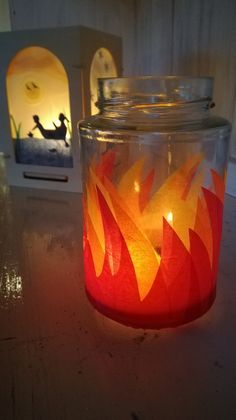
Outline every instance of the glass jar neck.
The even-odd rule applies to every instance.
[[[165,104],[159,105],[142,103],[138,104],[128,103],[115,104],[104,103],[99,105],[100,112],[105,118],[120,119],[126,118],[129,119],[143,121],[148,121],[156,119],[160,123],[166,123],[171,124],[172,121],[192,121],[201,120],[209,117],[209,111],[211,107],[211,100],[206,101],[202,101],[184,104]]]
[[[211,105],[212,87],[213,82],[211,78],[194,78],[168,76],[164,77],[121,78],[103,79],[99,79],[99,95],[98,106],[101,114],[104,118],[116,120],[124,120],[128,123],[138,121],[143,124],[157,123],[161,125],[172,124],[176,125],[200,120],[208,118]]]

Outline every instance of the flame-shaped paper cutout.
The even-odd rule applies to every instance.
[[[148,203],[149,198],[153,182],[155,173],[154,169],[152,169],[148,174],[144,180],[142,181],[140,190],[139,199],[139,204],[140,210],[142,213]]]
[[[199,198],[198,196],[198,201],[196,209],[196,213],[195,224],[193,229],[198,235],[202,241],[204,243],[207,250],[211,266],[212,266],[213,254],[213,247],[211,231],[211,223],[208,211],[206,202],[204,198],[204,196],[200,196]]]
[[[215,170],[211,169],[211,172],[213,180],[215,191],[215,192],[217,196],[221,201],[223,204],[224,200],[225,186],[225,182],[224,180]]]
[[[223,206],[221,200],[213,193],[206,188],[202,188],[203,190],[205,199],[207,203],[207,206],[210,217],[211,223],[211,231],[213,247],[213,278],[217,277],[216,276],[218,265],[219,258],[220,244],[222,229]]]
[[[214,286],[213,282],[211,266],[208,253],[206,248],[200,237],[192,230],[190,230],[190,251],[195,271],[197,275],[201,298],[203,303],[207,296],[209,296],[211,291]]]
[[[86,190],[87,196],[87,207],[88,215],[89,215],[95,231],[101,246],[102,249],[105,253],[105,240],[103,228],[102,223],[102,219],[100,211],[97,197],[97,193],[95,187],[92,183],[93,182],[89,182],[87,185],[87,192]]]
[[[195,272],[193,270],[191,255],[184,246],[176,233],[170,225],[164,219],[163,224],[163,244],[165,244],[162,257],[161,264],[164,275],[165,282],[168,286],[168,293],[170,301],[170,311],[182,313],[184,319],[186,309],[190,300],[193,300],[192,289],[194,289],[194,298],[199,301],[199,293],[198,291],[199,287]]]
[[[141,187],[141,173],[143,166],[144,162],[144,158],[136,161],[134,165],[129,169],[126,172],[121,179],[118,186],[118,194],[120,195],[121,199],[125,201],[127,206],[131,212],[135,216],[136,220],[139,218],[140,213],[139,198]]]
[[[197,163],[193,166],[190,168],[188,173],[186,173],[186,184],[181,197],[184,201],[187,197],[192,184],[192,182],[196,173],[200,162],[198,160]]]
[[[113,275],[117,272],[119,268],[120,258],[121,246],[118,246],[118,242],[115,251],[115,255],[113,251],[112,238],[112,233],[110,229],[110,234],[107,230],[106,242],[105,243],[104,230],[104,220],[102,212],[100,210],[100,206],[98,200],[97,191],[103,194],[103,195],[106,200],[108,206],[113,215],[115,215],[112,203],[108,192],[99,178],[98,178],[91,168],[90,170],[90,177],[89,182],[90,186],[96,193],[96,201],[97,209],[102,219],[100,221],[100,228],[102,232],[102,240],[104,237],[104,243],[102,243],[104,252],[104,257],[105,259],[105,247],[109,257],[109,262],[111,271]],[[102,174],[103,181],[107,180],[103,174]],[[93,247],[91,247],[91,251],[93,255]],[[95,224],[97,221],[95,217]],[[113,261],[114,256],[115,260]],[[96,265],[96,269],[98,269]]]
[[[99,198],[104,221],[106,221],[105,230],[112,224],[113,228],[116,224],[117,229],[116,238],[119,236],[119,240],[121,248],[121,259],[118,272],[111,277],[109,257],[106,253],[106,255],[102,274],[97,278],[94,267],[93,258],[91,252],[91,247],[88,240],[85,240],[84,258],[85,262],[85,270],[87,285],[87,290],[93,298],[100,302],[105,306],[110,307],[118,311],[130,312],[130,308],[138,310],[140,299],[136,277],[130,255],[123,237],[111,211],[106,202],[102,194],[100,193]]]
[[[97,176],[101,178],[101,179],[105,176],[110,179],[111,176],[113,171],[116,157],[116,153],[112,150],[108,150],[102,157],[101,161],[96,167],[96,172]]]
[[[151,288],[158,269],[159,268],[160,258],[157,254],[146,236],[145,236],[132,219],[128,212],[124,210],[124,205],[121,205],[121,199],[107,179],[105,184],[107,189],[109,192],[118,225],[126,243],[133,264],[137,279],[140,296],[140,299],[143,300]]]
[[[110,316],[118,320],[142,327],[176,325],[198,316],[208,308],[214,296],[221,235],[224,185],[223,178],[214,170],[210,171],[212,178],[212,190],[203,187],[204,180],[209,178],[206,174],[207,168],[200,155],[190,158],[179,170],[172,174],[158,190],[150,197],[155,173],[153,168],[145,177],[141,176],[144,165],[143,159],[135,163],[122,178],[117,186],[112,182],[116,158],[113,151],[107,158],[104,154],[102,161],[90,168],[87,184],[87,203],[84,207],[85,217],[85,236],[84,249],[87,292],[95,305]],[[129,189],[137,180],[139,184],[134,198],[129,193]]]
[[[165,183],[161,187],[153,196],[143,213],[142,224],[147,235],[155,248],[162,245],[162,220],[163,216],[168,220],[168,214],[172,212],[173,218],[173,226],[179,236],[187,248],[189,250],[189,234],[188,229],[193,227],[195,219],[197,198],[201,188],[203,176],[202,171],[196,176],[196,172],[202,159],[202,155],[197,155],[195,158],[191,157],[181,169],[177,171],[167,179]]]
[[[113,277],[118,271],[120,267],[121,251],[121,235],[119,227],[111,213],[105,205],[105,200],[98,188],[98,194],[101,211],[103,218],[103,223],[106,241],[105,245],[106,247],[106,255],[109,266]]]
[[[86,230],[87,238],[91,246],[92,258],[93,258],[96,275],[98,277],[99,277],[102,271],[104,263],[105,254],[105,250],[103,249],[102,249],[101,245],[90,218],[88,212],[86,216],[85,214],[85,218]]]
[[[189,229],[194,227],[196,215],[196,210],[198,199],[198,195],[200,192],[203,179],[203,175],[202,171],[197,175],[196,175],[192,183],[187,196],[184,200],[176,196],[172,206],[173,220],[172,225],[175,231],[185,246],[188,251],[190,249],[189,234]]]
[[[89,181],[90,185],[92,185],[93,189],[97,191],[98,188],[102,193],[105,198],[110,209],[114,216],[114,211],[110,197],[109,193],[106,188],[104,184],[106,180],[106,178],[105,176],[101,177],[103,178],[103,183],[98,177],[92,169],[93,168],[90,168],[90,172]],[[99,208],[99,205],[98,206]]]

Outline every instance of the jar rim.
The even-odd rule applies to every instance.
[[[214,80],[214,76],[203,76],[183,75],[154,75],[156,76],[150,75],[145,75],[141,76],[132,76],[112,77],[102,77],[97,79],[100,80],[121,80],[125,79],[136,80],[143,80],[147,79],[154,80],[174,80],[185,79],[194,80],[192,79],[199,80],[203,79],[208,80]]]
[[[160,104],[167,103],[183,103],[210,100],[212,99],[213,84],[214,80],[213,77],[207,76],[201,76],[197,77],[193,76],[168,75],[164,76],[147,76],[98,78],[99,96],[99,103],[102,104],[107,103],[111,104],[126,101],[130,103],[137,103],[139,102]]]

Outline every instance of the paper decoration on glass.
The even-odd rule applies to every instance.
[[[106,151],[98,161],[95,155],[89,169],[87,177],[84,204],[85,225],[84,238],[84,258],[86,277],[86,288],[90,301],[102,312],[112,318],[125,324],[145,328],[159,328],[178,325],[196,318],[205,312],[214,301],[221,232],[225,180],[217,171],[210,168],[201,153],[191,156],[155,190],[155,179],[159,176],[155,167],[147,169],[148,156],[143,156],[124,172],[117,185],[112,180],[117,169],[119,154],[113,149]],[[204,179],[209,179],[208,187],[204,187]]]

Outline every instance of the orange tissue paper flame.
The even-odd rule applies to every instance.
[[[87,291],[94,301],[100,302],[102,306],[120,313],[130,314],[134,317],[159,315],[169,323],[181,323],[189,317],[203,311],[215,289],[215,279],[217,271],[221,231],[225,179],[214,170],[208,170],[201,154],[190,157],[180,168],[170,175],[161,187],[151,195],[155,177],[154,167],[143,177],[146,156],[135,162],[123,175],[118,184],[114,185],[112,179],[116,158],[115,151],[108,150],[97,164],[93,161],[88,172],[84,210],[85,219],[84,240],[84,254]],[[206,171],[210,171],[212,182],[212,190],[203,187]]]

